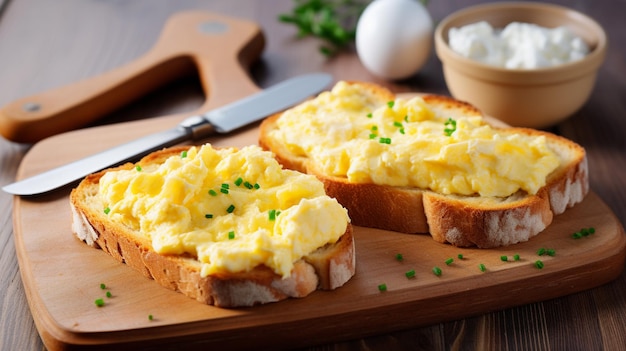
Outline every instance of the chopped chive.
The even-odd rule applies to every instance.
[[[222,188],[221,187],[220,192],[225,194],[229,194],[229,189],[227,188]]]
[[[386,291],[387,289],[387,288],[386,284],[382,283],[384,284],[379,284],[378,286],[378,290],[382,292]]]
[[[229,231],[228,234],[228,239],[231,240],[235,238],[235,232],[233,231]]]
[[[481,272],[485,272],[486,271],[486,267],[485,265],[481,263],[481,264],[478,265],[479,268]]]
[[[536,268],[541,269],[544,267],[544,263],[540,260],[536,260],[534,264]]]
[[[107,206],[104,210],[104,213],[108,215],[110,213],[111,209],[108,207]]]
[[[372,118],[373,117],[372,113],[368,113],[366,116],[369,118]]]
[[[501,261],[505,262],[508,261],[508,257],[505,255],[501,255],[503,256],[500,256]]]
[[[379,130],[378,129],[378,127],[374,125],[374,126],[371,127],[370,130],[375,131]]]
[[[408,117],[408,115],[405,115],[404,120],[405,122],[409,122]]]
[[[397,253],[395,256],[396,260],[398,261],[402,261],[403,259],[403,255],[401,253]]]
[[[154,315],[150,314],[149,313],[148,318],[151,322],[153,320],[153,316]]]
[[[235,207],[232,203],[227,209],[226,211],[229,213],[232,213],[235,209]]]
[[[464,258],[463,254],[458,254],[457,257],[459,259],[463,259]]]
[[[222,189],[229,189],[229,184],[225,183],[222,183],[221,186]]]
[[[434,268],[433,266],[432,272],[437,276],[441,276],[442,272],[442,271],[439,267],[435,266]]]
[[[556,255],[556,253],[555,249],[548,249],[546,253],[547,253],[548,256],[552,256],[552,257]]]
[[[449,265],[453,263],[454,259],[453,258],[449,258],[445,261],[446,265]]]
[[[539,250],[538,248],[537,255],[541,256],[545,254],[546,254],[546,249],[544,248],[540,248]]]
[[[391,144],[391,138],[386,138],[382,137],[380,138],[379,139],[379,143],[387,144]]]
[[[136,165],[135,169],[139,172],[142,171],[142,167],[140,165]]]
[[[207,192],[212,196],[217,196],[217,192],[215,190],[211,189]]]
[[[277,218],[276,217],[277,214],[275,209],[271,209],[270,211],[269,209],[269,220],[271,221],[273,221]]]
[[[213,218],[213,214],[205,214],[205,218],[209,219]]]
[[[576,233],[572,234],[572,236],[574,239],[578,239],[582,238],[583,234],[582,236],[582,233],[578,232],[574,232]]]
[[[103,307],[105,304],[104,299],[100,298],[99,298],[94,301],[97,307]]]
[[[451,136],[452,134],[456,129],[456,121],[451,118],[447,118],[449,119],[444,123],[445,127],[444,130],[444,134],[447,136]]]
[[[403,126],[401,122],[395,121],[394,120],[393,125],[396,127],[401,127]]]
[[[186,158],[187,156],[187,150],[183,150],[185,151],[182,151],[180,156],[182,157],[180,158]]]
[[[414,278],[416,274],[415,270],[410,270],[405,273],[405,276],[408,278]]]
[[[401,134],[405,134],[405,130],[403,127],[399,129],[399,133]]]
[[[520,260],[520,256],[519,254],[515,254],[513,257],[514,261],[518,261]]]
[[[387,104],[388,108],[393,108],[395,104],[395,101],[388,101]]]
[[[106,297],[109,298],[113,297],[112,296],[112,293],[109,291],[106,292]]]
[[[369,139],[374,139],[378,136],[376,134],[369,134]]]
[[[243,183],[243,179],[240,177],[236,179],[234,183],[235,185],[239,186]]]
[[[253,187],[255,189],[260,189],[260,185],[257,183],[255,183]]]
[[[248,189],[252,189],[253,187],[253,186],[250,182],[246,181],[243,183],[246,188]]]
[[[106,290],[106,285],[103,283],[101,283],[100,286],[100,288],[104,290],[105,288]]]

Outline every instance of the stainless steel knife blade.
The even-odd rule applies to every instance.
[[[159,149],[175,145],[184,141],[201,139],[215,133],[227,133],[287,108],[321,91],[332,81],[332,76],[324,73],[312,73],[289,79],[255,94],[222,107],[210,111],[202,115],[192,116],[186,119],[175,128],[143,137],[134,141],[111,148],[102,152],[5,186],[1,189],[8,193],[16,195],[36,195],[46,193],[66,185],[102,169],[138,158]]]

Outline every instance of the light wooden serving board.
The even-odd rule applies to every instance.
[[[178,348],[183,344],[221,347],[225,349],[300,347],[306,345],[362,336],[445,321],[565,295],[600,285],[616,278],[624,267],[626,241],[623,228],[606,204],[593,191],[581,203],[557,217],[551,226],[529,242],[492,250],[462,249],[434,242],[428,235],[410,235],[359,227],[355,228],[357,275],[342,288],[329,292],[318,291],[306,298],[241,309],[222,309],[204,305],[178,293],[165,289],[97,249],[92,248],[75,238],[70,229],[71,215],[68,201],[69,187],[47,195],[33,198],[16,197],[14,203],[15,239],[21,272],[34,320],[47,347],[55,351],[69,345],[112,346],[119,348]],[[22,163],[18,177],[25,177],[147,132],[166,128],[172,124],[172,118],[161,118],[82,130],[47,139],[34,146]],[[257,125],[236,134],[207,141],[219,146],[242,146],[257,143]],[[594,226],[596,233],[583,239],[572,239],[571,233]],[[557,255],[539,257],[535,252],[540,248],[555,249]],[[510,260],[518,253],[521,259],[515,262],[502,262],[499,256],[507,255]],[[100,283],[105,283],[113,297],[107,299]],[[97,308],[94,299],[103,297],[107,305]],[[545,264],[543,269],[535,269],[534,262],[540,258]],[[442,276],[435,276],[431,271],[435,265],[442,269]],[[416,277],[408,280],[404,272],[415,269]],[[377,285],[385,283],[388,290],[380,293]],[[395,259],[397,252],[404,256],[402,263]],[[455,261],[449,266],[444,263],[451,256]],[[488,269],[482,273],[478,267],[482,263]],[[104,137],[101,145],[92,141]]]

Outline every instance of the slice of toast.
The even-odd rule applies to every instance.
[[[104,204],[99,192],[99,180],[109,171],[134,169],[139,164],[145,169],[161,164],[171,156],[178,156],[189,147],[174,147],[152,153],[135,164],[130,163],[89,175],[71,192],[70,201],[73,217],[72,229],[79,239],[94,247],[101,249],[119,261],[126,264],[171,290],[178,291],[200,302],[221,307],[242,307],[278,301],[291,297],[296,298],[305,297],[317,289],[330,290],[338,288],[348,281],[355,273],[355,250],[351,224],[347,222],[347,229],[336,242],[327,244],[305,255],[294,263],[291,273],[287,278],[262,264],[247,271],[231,272],[222,272],[206,275],[202,274],[202,265],[192,254],[160,254],[155,251],[152,242],[148,237],[125,225],[112,220],[103,210]]]
[[[526,241],[546,228],[552,221],[554,216],[560,214],[583,199],[588,191],[588,174],[585,150],[574,142],[547,132],[523,128],[493,128],[503,135],[512,133],[530,137],[544,136],[548,146],[557,156],[560,165],[547,176],[544,185],[533,194],[522,191],[503,197],[492,196],[443,194],[426,188],[387,185],[370,182],[350,182],[348,178],[325,174],[308,156],[293,152],[291,148],[273,135],[282,112],[264,120],[260,128],[259,144],[265,149],[273,151],[278,159],[285,167],[316,175],[324,184],[328,195],[337,199],[348,211],[353,224],[357,225],[407,233],[430,233],[434,240],[462,247],[476,246],[482,248],[492,248]],[[427,95],[422,98],[436,114],[456,119],[460,117],[482,116],[481,112],[472,105],[445,96]],[[348,82],[351,86],[359,86],[361,91],[373,105],[381,106],[395,99],[394,93],[372,83]],[[329,112],[327,118],[333,119]]]

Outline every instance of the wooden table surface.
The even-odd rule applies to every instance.
[[[336,79],[366,80],[382,84],[397,92],[426,92],[448,94],[440,64],[433,51],[429,60],[419,74],[399,82],[384,81],[369,74],[352,51],[327,60],[317,52],[318,42],[313,39],[297,40],[295,28],[277,22],[277,15],[292,10],[292,0],[237,1],[149,0],[124,1],[76,0],[37,1],[33,0],[0,0],[0,107],[19,98],[101,73],[137,58],[154,44],[166,19],[173,13],[191,9],[213,11],[254,21],[260,24],[266,36],[266,47],[261,60],[253,65],[250,75],[261,88],[295,75],[313,71],[324,71],[333,74]],[[626,349],[626,272],[616,280],[600,287],[555,299],[492,312],[466,319],[309,348],[313,350],[377,350],[381,349],[434,350],[614,350]],[[609,40],[609,50],[591,98],[579,112],[551,130],[581,144],[588,151],[591,188],[608,204],[622,224],[626,223],[626,36],[623,20],[626,5],[624,1],[561,0],[551,2],[572,7],[593,17],[606,29]],[[34,325],[20,277],[13,237],[12,218],[12,196],[0,191],[0,350],[37,350],[45,348]],[[201,105],[204,99],[198,80],[193,76],[175,82],[107,117],[106,122],[124,121],[141,117],[152,117],[193,110]],[[0,186],[12,182],[22,159],[30,145],[14,143],[0,138]],[[483,1],[460,0],[456,1],[432,0],[428,7],[435,21],[460,8]]]

